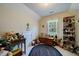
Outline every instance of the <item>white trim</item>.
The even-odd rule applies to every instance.
[[[57,33],[57,26],[58,20],[50,20],[46,23],[50,24],[48,23],[52,22],[56,22],[56,35]],[[48,35],[49,33],[49,24],[48,26]]]

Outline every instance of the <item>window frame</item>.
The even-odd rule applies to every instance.
[[[52,36],[56,36],[57,34],[57,30],[58,20],[57,19],[55,20],[49,20],[47,21],[48,31],[48,35]],[[50,24],[48,23],[52,23],[55,22],[56,24],[56,28],[55,26],[56,32],[55,30],[54,34],[51,34],[51,32],[49,30],[50,27],[49,26]]]

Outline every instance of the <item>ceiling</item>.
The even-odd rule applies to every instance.
[[[76,5],[74,6],[74,5],[71,4],[73,3],[26,3],[25,5],[28,7],[41,16],[46,16],[51,15],[57,13],[66,11],[70,9],[71,7],[73,10],[73,6],[75,7],[77,6],[78,9],[79,3],[78,6]],[[72,5],[72,7],[70,6]]]

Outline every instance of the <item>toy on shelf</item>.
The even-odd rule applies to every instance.
[[[18,38],[16,34],[16,33],[11,32],[7,32],[3,34],[5,35],[2,36],[3,40],[4,38],[5,40],[10,42],[11,41],[18,40]]]
[[[23,35],[18,34],[20,33],[11,32],[8,32],[4,33],[5,34],[1,37],[4,39],[9,42],[16,41],[17,40],[24,39]]]

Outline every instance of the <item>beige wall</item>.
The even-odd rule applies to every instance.
[[[76,39],[76,43],[79,47],[79,21],[78,23],[79,17],[79,12],[75,12],[76,14],[76,18],[75,29],[76,29],[75,31],[76,35],[75,33]]]
[[[21,33],[26,31],[26,24],[29,23],[32,31],[33,29],[35,32],[35,34],[33,35],[37,36],[38,34],[38,29],[39,25],[38,27],[38,22],[40,18],[40,16],[27,7],[23,4],[0,4],[0,33],[11,31],[20,32]]]

